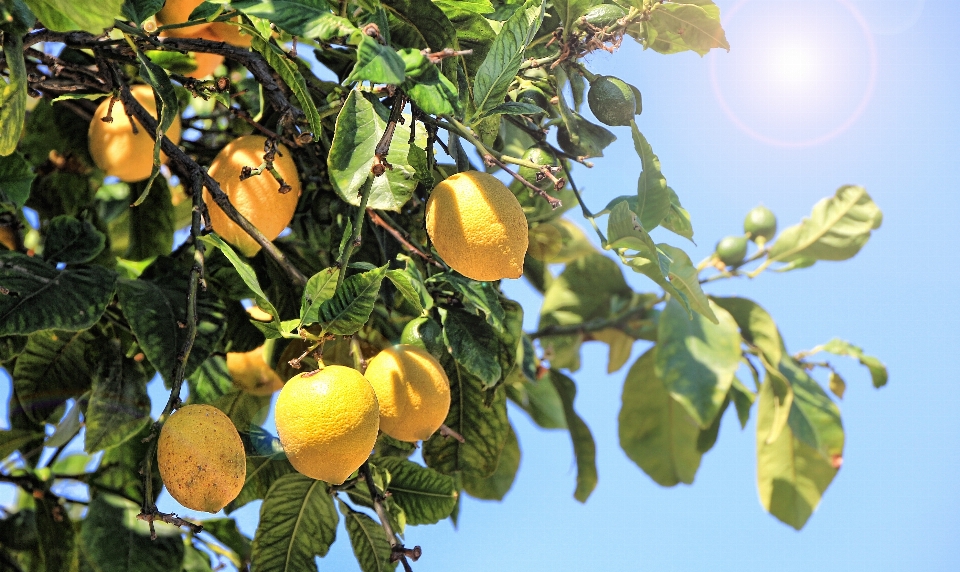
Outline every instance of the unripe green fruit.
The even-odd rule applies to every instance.
[[[418,317],[408,322],[401,333],[400,344],[405,344],[415,346],[423,349],[435,357],[439,358],[444,351],[444,344],[442,338],[442,328],[436,321],[428,317]]]
[[[590,156],[589,150],[573,142],[570,138],[570,134],[566,126],[560,125],[557,130],[557,139],[558,145],[562,150],[571,155],[579,157],[584,156]]]
[[[595,116],[600,122],[610,126],[624,126],[629,125],[637,110],[637,104],[633,89],[630,85],[615,77],[609,76],[598,76],[591,84],[588,94],[588,105]]]
[[[528,83],[528,87],[517,93],[516,101],[520,103],[525,103],[537,106],[546,111],[550,109],[548,99],[541,89]]]
[[[747,215],[744,222],[744,231],[755,243],[759,237],[765,242],[773,238],[776,233],[777,227],[777,221],[774,213],[764,206],[758,206],[751,210]]]
[[[590,9],[583,17],[586,23],[598,28],[606,28],[616,23],[616,21],[626,16],[627,12],[620,6],[613,4],[600,4]]]
[[[538,147],[534,147],[526,151],[522,158],[525,160],[530,161],[539,165],[546,165],[555,166],[558,164],[556,158],[546,151]],[[537,182],[537,176],[538,170],[525,166],[521,166],[518,171],[518,174],[531,183],[541,188],[545,189],[553,187],[553,183],[549,178],[545,178],[541,181]]]
[[[728,266],[734,266],[742,263],[747,254],[748,242],[747,238],[743,236],[728,236],[719,241],[716,247],[715,252],[719,260]]]

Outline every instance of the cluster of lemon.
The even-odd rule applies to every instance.
[[[295,469],[307,476],[333,484],[342,484],[368,458],[380,431],[400,441],[415,442],[427,439],[438,430],[445,419],[450,405],[449,381],[440,363],[428,352],[417,346],[402,344],[383,350],[372,358],[363,374],[354,369],[338,365],[296,375],[283,385],[276,403],[275,417],[278,435],[287,457]],[[199,511],[218,512],[240,493],[246,477],[244,448],[234,424],[223,412],[209,405],[188,405],[175,412],[163,426],[158,443],[158,466],[161,477],[171,495],[184,506]],[[255,365],[240,369],[263,371],[261,351],[253,360]],[[276,387],[270,382],[263,390]]]

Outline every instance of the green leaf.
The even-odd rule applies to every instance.
[[[441,8],[448,17],[452,18],[457,15],[466,13],[481,14],[489,14],[495,10],[490,0],[434,0],[434,4]]]
[[[318,134],[323,130],[321,118],[307,87],[306,82],[294,61],[282,50],[277,46],[264,40],[257,36],[252,39],[252,48],[263,56],[267,62],[279,75],[294,94],[302,109],[313,133]]]
[[[154,141],[153,158],[153,168],[150,176],[144,185],[142,191],[134,202],[132,206],[140,206],[147,197],[150,190],[158,175],[161,162],[161,146],[162,138],[159,134],[168,132],[180,112],[176,92],[165,69],[155,63],[140,49],[135,49],[136,56],[140,63],[140,76],[153,88],[157,106],[160,110],[157,132],[158,136]]]
[[[252,547],[252,569],[264,572],[299,572],[315,568],[314,556],[325,556],[335,539],[339,518],[326,484],[297,473],[291,473],[279,478],[271,487],[261,507],[259,523]]]
[[[265,498],[271,486],[283,476],[295,472],[292,466],[283,453],[279,453],[268,456],[248,456],[246,464],[246,475],[243,487],[237,497],[226,506],[225,511],[227,515],[252,501]]]
[[[462,482],[465,492],[476,498],[486,500],[502,500],[513,484],[519,467],[521,456],[519,445],[514,429],[510,426],[506,441],[499,460],[497,468],[493,474],[488,477],[483,478],[468,474],[462,476]]]
[[[445,343],[449,347],[456,362],[468,372],[482,381],[484,389],[494,386],[503,378],[503,371],[497,359],[499,348],[498,336],[495,330],[479,317],[457,309],[448,309],[443,317],[443,331]]]
[[[863,188],[855,186],[842,186],[833,197],[822,199],[813,208],[810,218],[805,218],[800,224],[787,228],[778,236],[769,253],[769,261],[799,264],[802,268],[820,260],[845,260],[854,256],[868,240],[872,231],[880,227],[882,220],[882,213]]]
[[[58,448],[68,443],[78,434],[84,423],[81,417],[81,410],[86,410],[89,400],[89,396],[86,392],[74,401],[74,403],[56,426],[55,431],[45,439],[43,445],[46,447]]]
[[[37,423],[44,423],[58,406],[70,398],[78,397],[90,388],[102,339],[90,330],[75,332],[44,330],[31,335],[23,352],[18,358],[13,372],[14,388],[21,405],[28,418]]]
[[[829,377],[829,390],[840,399],[842,399],[845,393],[846,387],[846,383],[840,375],[833,371],[831,371]]]
[[[274,317],[274,323],[279,322],[279,315],[272,303],[268,300],[266,295],[260,285],[255,272],[249,264],[234,251],[232,247],[215,234],[208,234],[199,238],[209,245],[220,249],[231,264],[236,270],[241,279],[254,295],[257,306]]]
[[[49,262],[62,262],[68,264],[83,263],[90,262],[103,250],[106,238],[104,234],[97,230],[93,224],[67,216],[61,215],[50,221],[47,231],[43,252],[43,258]]]
[[[110,494],[96,494],[92,499],[80,533],[81,572],[95,572],[109,570],[123,570],[129,572],[168,572],[180,569],[184,556],[184,546],[179,528],[158,520],[154,524],[157,538],[153,541],[148,523],[136,518],[142,507],[130,501]]]
[[[676,300],[670,300],[660,316],[658,330],[658,348],[656,354],[656,372],[673,398],[683,405],[702,428],[708,427],[718,413],[740,364],[740,334],[735,321],[726,311],[719,307],[713,307],[719,324],[713,324],[697,313],[690,318]]]
[[[231,419],[238,431],[247,432],[264,422],[268,413],[271,396],[256,396],[236,388],[217,399],[210,404],[221,410]]]
[[[654,3],[649,20],[644,23],[643,28],[646,33],[645,47],[667,54],[691,50],[703,56],[712,48],[723,48],[729,51],[730,47],[720,24],[720,9],[710,0],[681,0],[673,3]]]
[[[774,392],[772,383],[768,380],[762,386],[759,395],[757,430],[757,471],[760,500],[765,509],[778,519],[798,530],[802,528],[820,502],[823,494],[837,473],[837,469],[815,449],[795,437],[790,427],[785,427],[774,440],[768,442],[767,436],[771,433],[777,417],[778,399]]]
[[[24,429],[10,429],[8,430],[0,430],[0,460],[6,459],[10,455],[24,446],[39,438],[43,439],[44,433]]]
[[[500,114],[507,115],[530,115],[542,113],[546,111],[533,104],[517,102],[505,102],[497,106],[490,111],[491,116]]]
[[[46,496],[42,496],[35,501],[36,509],[35,513],[40,569],[49,571],[76,570],[78,554],[75,530],[70,518],[60,503]]]
[[[461,112],[457,87],[445,76],[440,73],[439,69],[436,65],[430,64],[425,67],[420,75],[415,78],[408,77],[401,87],[419,108],[425,113],[431,115],[448,115]]]
[[[494,108],[503,103],[508,90],[522,63],[527,45],[533,40],[544,17],[544,0],[527,0],[504,24],[474,78],[474,104],[476,108],[475,118],[481,118],[489,114]]]
[[[375,520],[363,513],[354,510],[338,499],[339,509],[344,518],[347,531],[355,555],[362,572],[382,572],[395,569],[397,564],[391,561],[392,549],[384,530]]]
[[[504,327],[505,311],[500,301],[498,288],[491,282],[479,282],[451,273],[435,274],[426,283],[440,283],[448,287],[461,297],[464,308],[474,314],[483,314],[488,324],[498,331],[502,331]]]
[[[596,486],[598,479],[596,464],[596,446],[591,432],[586,424],[579,416],[573,408],[573,403],[577,392],[575,383],[569,378],[555,370],[551,370],[550,378],[558,393],[563,403],[565,418],[572,440],[577,466],[577,485],[574,496],[580,502],[585,502]]]
[[[457,502],[458,491],[454,478],[408,460],[395,457],[386,457],[375,460],[375,466],[390,473],[390,477],[387,489],[395,503],[403,509],[407,525],[434,524],[449,516]]]
[[[421,49],[427,48],[434,52],[439,52],[447,48],[457,50],[457,32],[442,10],[429,0],[382,0],[382,6],[388,16],[390,41],[393,45]],[[457,82],[457,58],[447,58],[439,63],[444,76],[452,82]]]
[[[784,359],[779,365],[779,371],[790,383],[794,396],[790,410],[787,423],[794,437],[820,453],[826,459],[838,467],[842,461],[844,442],[844,434],[839,410],[820,385],[810,378],[800,366],[791,359]]]
[[[778,329],[771,316],[760,306],[752,300],[736,297],[710,297],[713,302],[728,312],[735,320],[740,330],[743,339],[759,348],[768,364],[773,367],[780,363],[782,356],[787,352]]]
[[[675,191],[671,188],[667,187],[668,194],[670,195],[670,209],[660,223],[662,227],[692,241],[694,233],[690,216],[687,210],[683,208]]]
[[[233,551],[240,558],[241,562],[249,562],[251,558],[252,548],[251,541],[239,531],[236,522],[233,518],[216,518],[202,521],[203,531],[212,535],[221,543]],[[240,567],[240,562],[235,564]]]
[[[723,416],[731,401],[729,394],[723,402],[718,413],[711,424],[706,428],[701,429],[697,442],[697,450],[702,454],[708,452],[715,444],[719,434],[719,431]]]
[[[91,489],[98,494],[102,491],[113,491],[141,504],[143,499],[144,489],[144,480],[141,472],[143,461],[148,451],[153,445],[151,433],[152,427],[149,423],[139,433],[118,446],[104,451],[97,471],[91,482]],[[152,489],[155,501],[164,487],[158,471],[152,471],[153,480]]]
[[[553,383],[547,377],[540,380],[529,378],[520,372],[522,366],[518,365],[510,375],[505,385],[508,397],[528,413],[533,421],[542,428],[549,429],[566,429],[567,425],[562,401]],[[525,346],[525,358],[527,349]],[[534,350],[531,345],[530,351]]]
[[[340,335],[351,335],[357,332],[368,320],[378,297],[381,283],[385,275],[387,266],[385,265],[379,268],[351,276],[345,279],[332,298],[321,304],[317,311],[317,321],[322,324],[325,332]]]
[[[154,181],[152,188],[141,204],[130,208],[129,234],[130,238],[129,246],[124,258],[138,261],[169,254],[172,249],[176,224],[174,207],[171,201],[171,193],[165,178],[161,177]],[[146,189],[146,182],[131,183],[131,196],[142,196]]]
[[[18,30],[13,33],[5,33],[3,40],[3,52],[8,70],[8,76],[0,79],[0,156],[9,156],[16,150],[23,128],[26,112],[27,88],[28,77],[23,52],[22,38]]]
[[[268,2],[257,0],[248,0],[239,2],[235,1],[230,4],[248,15],[265,19],[291,35],[318,40],[324,42],[337,38],[348,36],[356,30],[349,20],[331,13],[329,3],[325,0],[272,0]]]
[[[597,3],[595,0],[555,0],[553,3],[553,8],[563,25],[564,30],[568,31],[568,35],[572,33],[575,28],[575,24],[577,20],[588,12],[593,5]]]
[[[629,370],[623,387],[622,406],[619,415],[619,432],[620,444],[626,455],[656,482],[663,486],[673,486],[681,482],[692,484],[702,456],[697,447],[700,430],[697,422],[688,414],[686,409],[671,396],[662,380],[657,376],[655,366],[657,350],[655,346],[642,355]]]
[[[660,160],[653,152],[652,148],[637,127],[635,122],[631,122],[631,127],[635,149],[641,160],[643,169],[638,181],[637,195],[638,199],[637,206],[634,210],[637,214],[643,228],[649,232],[659,225],[671,210],[671,198],[666,181],[660,170]]]
[[[136,434],[150,422],[150,399],[145,388],[148,380],[142,366],[131,358],[127,358],[122,355],[119,340],[111,339],[102,348],[101,361],[93,382],[92,393],[85,414],[86,427],[84,449],[88,454],[119,445]]]
[[[76,265],[60,271],[36,258],[19,253],[9,251],[0,253],[0,282],[7,292],[0,293],[0,335],[27,334],[46,329],[80,330],[90,327],[99,320],[115,292],[117,275],[111,270],[98,266]]]
[[[341,270],[335,267],[331,267],[320,271],[309,279],[305,288],[301,302],[300,319],[301,324],[312,324],[319,321],[318,312],[321,305],[331,299],[334,295]]]
[[[731,396],[735,406],[740,424],[742,429],[746,428],[747,423],[749,419],[751,407],[756,398],[755,394],[744,386],[737,378],[734,378],[730,391]]]
[[[119,284],[118,293],[122,311],[146,357],[168,384],[172,383],[177,364],[177,357],[186,341],[187,330],[178,326],[186,322],[187,290],[187,276],[168,275],[159,277],[156,281],[141,278],[137,280],[122,279]],[[216,348],[225,331],[225,325],[222,302],[212,294],[197,291],[197,328],[195,340],[186,364],[184,375],[189,377]]]
[[[503,390],[499,388],[490,392],[483,391],[483,382],[470,374],[447,356],[442,362],[451,384],[451,404],[445,423],[449,428],[463,436],[465,441],[461,443],[456,439],[436,434],[423,444],[423,459],[429,467],[449,475],[458,471],[483,477],[491,475],[496,469],[500,455],[505,443],[509,425],[507,420],[506,401]]]
[[[834,355],[851,357],[855,358],[870,371],[873,385],[876,389],[886,385],[888,378],[888,373],[886,367],[880,360],[875,357],[864,354],[861,348],[841,339],[835,338],[809,352],[811,355],[817,351],[825,351]]]
[[[371,169],[376,158],[375,149],[387,126],[387,112],[378,102],[374,103],[354,89],[348,96],[338,116],[332,144],[327,160],[331,181],[342,200],[355,206],[361,204],[359,193],[364,183],[372,176]],[[387,158],[392,167],[382,176],[373,178],[367,208],[397,211],[408,201],[417,185],[416,170],[406,163],[410,148],[409,141],[409,120],[403,125],[397,124]]]
[[[96,35],[102,34],[105,29],[113,27],[115,18],[120,15],[123,0],[24,0],[25,3],[37,17],[45,27],[58,32],[67,32],[81,30]]]
[[[404,299],[408,301],[418,313],[423,313],[424,311],[420,296],[409,274],[405,270],[395,269],[386,271],[386,277],[390,280],[400,293]]]
[[[0,201],[11,202],[17,210],[22,208],[30,195],[30,188],[36,176],[29,162],[18,152],[4,156],[0,155]],[[0,130],[13,129],[5,126],[3,116],[6,110],[2,110],[0,114]],[[4,144],[0,139],[0,145]]]
[[[122,7],[122,14],[135,24],[139,25],[147,19],[156,14],[163,6],[165,0],[124,0]]]
[[[193,543],[189,541],[185,543],[185,554],[182,566],[181,572],[212,572],[212,568],[210,564],[210,558],[207,553],[200,550]]]
[[[711,306],[699,283],[699,275],[689,256],[682,250],[663,243],[657,244],[657,248],[669,258],[669,276],[671,284],[684,295],[686,305],[716,324],[717,319]]]
[[[465,76],[473,77],[477,72],[488,54],[495,38],[496,34],[487,19],[479,13],[471,11],[466,2],[455,1],[451,3],[457,6],[450,7],[450,2],[435,2],[447,15],[456,30],[457,40],[461,50],[473,50],[472,54],[463,56],[462,60],[464,65]],[[469,81],[468,77],[464,77],[465,82]]]
[[[400,85],[405,79],[405,67],[404,62],[393,48],[382,45],[372,38],[366,35],[361,35],[357,51],[357,62],[346,82],[367,81],[380,84]]]

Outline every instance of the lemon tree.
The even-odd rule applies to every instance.
[[[641,132],[642,93],[620,78],[589,71],[590,54],[633,41],[658,54],[730,49],[711,0],[469,0],[215,0],[0,0],[0,364],[13,380],[7,429],[0,431],[1,479],[21,487],[20,502],[1,519],[0,562],[27,570],[203,570],[213,566],[269,572],[310,570],[333,544],[341,518],[362,571],[409,568],[420,553],[415,526],[471,516],[458,508],[464,495],[497,501],[511,489],[523,452],[506,405],[545,428],[567,433],[577,461],[572,495],[586,503],[598,482],[596,450],[617,445],[596,440],[577,412],[577,375],[585,342],[609,347],[608,372],[624,371],[618,445],[648,478],[666,487],[693,481],[731,406],[742,425],[756,418],[758,490],[763,508],[788,526],[803,528],[844,459],[844,432],[837,404],[846,382],[816,355],[825,352],[859,360],[877,388],[888,382],[883,362],[839,338],[792,354],[772,315],[750,298],[713,296],[711,282],[852,258],[881,225],[882,213],[864,188],[846,185],[814,205],[810,216],[784,229],[765,206],[748,213],[742,235],[720,241],[715,254],[696,264],[684,249],[695,233],[684,188],[671,188],[655,147]],[[640,164],[635,191],[597,205],[576,184],[580,172],[598,165],[619,136],[631,140]],[[155,500],[164,487],[185,507],[225,514],[197,521],[158,511]],[[523,307],[503,293],[503,280],[523,279],[543,297],[539,307]],[[263,500],[256,536],[244,537],[230,514],[255,500]],[[155,418],[145,386],[157,375],[171,392]],[[89,504],[57,493],[65,481],[88,490]],[[262,427],[276,391],[277,436]],[[583,215],[585,229],[564,214],[573,207]],[[537,328],[524,329],[524,314],[538,316]]]

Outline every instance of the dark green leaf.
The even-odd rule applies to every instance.
[[[78,554],[75,530],[67,513],[64,506],[55,500],[42,495],[35,503],[36,508],[35,512],[38,546],[40,557],[40,569],[51,572],[76,569]]]
[[[361,35],[359,45],[357,49],[357,62],[346,82],[365,81],[382,84],[400,85],[405,79],[405,67],[404,62],[393,48],[382,45],[372,38],[366,35]]]
[[[631,127],[635,149],[641,160],[643,169],[638,181],[638,187],[637,192],[638,202],[635,210],[644,229],[649,232],[659,225],[671,210],[671,198],[666,181],[660,170],[660,162],[658,157],[654,154],[651,146],[636,126],[636,122],[631,122]]]
[[[102,34],[105,29],[113,27],[115,18],[120,15],[123,0],[23,0],[45,27],[58,32],[65,32],[81,30],[97,35]]]
[[[84,450],[89,453],[117,446],[136,434],[150,422],[150,401],[146,388],[148,380],[142,366],[131,358],[127,358],[122,355],[119,341],[111,338],[101,349],[101,360],[93,382],[92,393],[85,413],[86,429],[84,444]]]
[[[325,556],[335,539],[339,518],[326,484],[297,473],[291,473],[279,478],[271,487],[261,507],[259,523],[252,547],[252,569],[265,572],[298,572],[315,569],[314,556]]]
[[[24,351],[18,358],[13,373],[15,391],[26,415],[35,422],[42,423],[67,399],[79,396],[90,388],[102,339],[90,330],[75,332],[47,330],[31,334]]]
[[[93,496],[80,533],[81,572],[96,572],[110,570],[123,570],[127,572],[169,572],[180,569],[184,556],[184,547],[179,528],[158,520],[154,524],[157,538],[152,541],[150,527],[147,522],[135,518],[142,508],[131,501],[112,495],[100,494]]]
[[[701,430],[697,442],[697,450],[702,454],[708,452],[714,445],[718,437],[721,423],[725,412],[729,405],[731,400],[729,394],[720,407],[720,411],[714,419],[710,426]]]
[[[474,78],[474,102],[476,109],[476,118],[482,118],[503,102],[508,90],[522,63],[526,47],[534,38],[543,19],[544,9],[543,0],[527,0],[504,24]]]
[[[122,7],[122,12],[129,20],[138,25],[157,13],[163,6],[165,0],[124,0]]]
[[[504,114],[507,115],[533,115],[543,113],[546,111],[533,104],[517,102],[506,102],[497,106],[490,111],[490,115]]]
[[[26,445],[39,438],[42,439],[45,434],[25,429],[10,429],[8,430],[0,430],[0,460],[5,459],[14,452]]]
[[[311,277],[308,281],[304,291],[301,303],[300,318],[302,324],[312,324],[319,321],[318,312],[320,306],[332,298],[335,292],[341,270],[335,267],[331,267],[320,271]]]
[[[89,400],[89,393],[85,393],[75,400],[73,404],[67,412],[57,424],[54,432],[47,437],[44,442],[44,447],[58,448],[67,444],[78,434],[84,423],[81,417],[81,411],[86,410]]]
[[[391,43],[401,47],[423,49],[429,49],[433,52],[439,52],[447,48],[457,50],[457,32],[442,10],[429,0],[383,0],[381,4],[389,18],[389,30]],[[440,68],[447,79],[453,82],[457,82],[456,63],[457,58],[448,58],[440,62]]]
[[[493,328],[479,317],[458,309],[449,309],[443,317],[444,337],[447,346],[451,348],[452,354],[457,363],[474,376],[481,380],[485,389],[495,385],[503,378],[503,371],[497,360],[499,345],[497,334]]]
[[[26,112],[27,88],[27,72],[24,59],[21,35],[19,31],[14,33],[5,33],[3,40],[3,52],[9,76],[0,79],[0,156],[9,156],[16,150],[23,128]]]
[[[112,492],[142,503],[144,488],[144,480],[141,471],[144,459],[149,449],[153,444],[151,437],[152,425],[148,424],[139,433],[118,446],[105,451],[95,476],[91,482],[91,489],[98,492]],[[158,471],[152,471],[153,480],[152,489],[155,501],[162,489],[163,484]]]
[[[793,263],[803,268],[818,260],[846,260],[855,255],[870,238],[871,231],[879,228],[882,221],[882,213],[863,188],[855,186],[844,186],[837,191],[834,197],[823,199],[814,206],[811,216],[797,225],[787,228],[778,236],[769,253],[769,261]]]
[[[385,275],[387,266],[385,266],[346,278],[331,299],[320,305],[317,314],[317,320],[323,327],[326,332],[338,335],[351,335],[358,331],[368,320],[378,296],[381,283]]]
[[[160,110],[160,117],[157,127],[158,137],[154,140],[153,159],[153,166],[151,174],[133,205],[138,206],[144,202],[158,175],[161,162],[161,145],[162,139],[158,134],[167,132],[179,116],[179,106],[175,90],[165,69],[150,60],[143,51],[137,49],[135,53],[140,63],[140,76],[153,88],[157,105]]]
[[[830,353],[841,356],[846,356],[855,358],[863,365],[869,369],[872,379],[873,387],[879,388],[887,384],[888,378],[888,373],[886,367],[880,360],[875,357],[864,354],[861,348],[841,339],[835,338],[823,345],[815,348]]]
[[[395,269],[386,271],[386,277],[390,280],[400,293],[404,299],[408,301],[419,314],[422,314],[424,310],[419,293],[413,283],[409,274],[403,270]]]
[[[130,239],[129,246],[124,258],[137,261],[171,253],[176,225],[174,208],[169,187],[165,179],[161,177],[155,180],[149,193],[141,204],[130,208]],[[131,196],[141,196],[146,189],[145,182],[131,184]]]
[[[457,15],[466,13],[483,14],[489,14],[495,10],[490,0],[434,0],[434,4],[441,8],[448,17],[452,18]]]
[[[681,482],[692,484],[702,456],[697,447],[700,430],[697,423],[680,403],[673,399],[655,372],[656,346],[642,355],[629,370],[623,387],[622,406],[619,416],[620,445],[627,455],[632,460],[657,483],[663,486],[673,486]]]
[[[755,394],[744,386],[737,378],[734,378],[731,388],[730,393],[736,409],[741,428],[745,428],[749,419],[751,407],[756,398]]]
[[[267,417],[271,396],[255,396],[238,388],[225,394],[210,404],[224,412],[231,420],[239,431],[246,432],[263,423]]]
[[[433,275],[427,282],[438,282],[445,285],[460,296],[465,309],[475,314],[483,313],[488,324],[498,331],[503,330],[504,326],[505,312],[499,298],[498,288],[491,282],[479,282],[451,273]]]
[[[313,133],[320,133],[323,129],[320,116],[307,87],[306,82],[297,66],[286,53],[273,43],[269,43],[259,37],[253,37],[252,48],[263,56],[269,65],[278,73],[294,94],[299,102]]]
[[[246,476],[243,488],[237,498],[230,502],[224,510],[228,514],[252,501],[265,498],[272,484],[284,475],[293,473],[294,469],[283,453],[279,453],[268,456],[248,456],[246,464]]]
[[[186,284],[188,276],[168,275],[159,277],[154,281],[144,279],[120,281],[118,292],[122,310],[148,360],[167,382],[171,383],[177,364],[177,357],[186,340],[187,330],[179,325],[186,322],[187,291]],[[216,348],[225,331],[222,302],[209,293],[197,292],[197,328],[195,340],[187,362],[185,376],[189,376]]]
[[[385,457],[375,460],[375,466],[390,473],[387,489],[391,494],[392,498],[403,510],[406,517],[406,523],[410,525],[433,524],[449,516],[457,501],[458,493],[454,478],[408,460],[395,457]]]
[[[566,429],[567,427],[562,401],[552,382],[546,378],[536,380],[520,373],[521,366],[518,365],[511,373],[505,385],[508,397],[528,413],[535,423],[544,429]],[[529,351],[533,350],[532,346],[529,346]],[[528,349],[525,346],[525,356]]]
[[[185,544],[185,553],[181,571],[184,572],[212,572],[213,570],[210,564],[210,558],[207,553],[200,550],[190,541]]]
[[[449,115],[459,112],[459,101],[457,87],[445,76],[440,73],[437,66],[429,64],[417,78],[408,78],[402,87],[420,109],[427,114],[436,115]]]
[[[757,433],[758,488],[762,505],[776,518],[798,530],[802,528],[818,505],[825,491],[835,476],[838,468],[816,450],[795,437],[790,427],[784,428],[772,442],[767,437],[772,432],[776,419],[779,400],[775,394],[772,383],[768,380],[763,385],[759,394]]]
[[[0,201],[11,202],[17,210],[25,204],[30,194],[30,188],[36,176],[29,162],[18,152],[4,156],[0,155]],[[0,129],[8,129],[3,122],[6,109],[0,113]],[[0,146],[3,146],[2,137],[0,136]]]
[[[214,536],[218,541],[232,550],[238,555],[242,562],[249,562],[252,550],[251,541],[238,530],[236,522],[233,518],[216,518],[202,521],[204,531]]]
[[[188,404],[212,404],[235,389],[224,357],[214,355],[205,360],[187,379],[189,390]]]
[[[231,5],[249,15],[265,19],[292,35],[326,42],[332,39],[348,36],[356,29],[348,19],[337,16],[331,12],[330,4],[325,0],[272,0],[268,3],[257,0],[246,0],[238,2],[234,1]]]
[[[751,300],[737,297],[711,297],[712,301],[725,310],[733,317],[739,327],[744,340],[758,347],[769,365],[774,366],[779,363],[786,350],[778,329],[771,316],[760,306]]]
[[[575,21],[588,12],[593,4],[598,3],[594,0],[554,0],[553,5],[554,9],[561,21],[565,30],[571,33],[575,28]]]
[[[503,390],[498,388],[491,393],[483,391],[483,382],[470,374],[449,357],[441,361],[451,383],[451,405],[445,424],[451,429],[464,437],[465,442],[461,443],[456,439],[436,434],[423,444],[423,458],[428,466],[445,474],[452,474],[458,471],[484,477],[491,475],[496,469],[509,427],[507,419],[506,400]]]
[[[359,565],[362,572],[382,572],[395,569],[397,564],[391,561],[391,546],[382,527],[375,520],[363,513],[354,510],[345,503],[338,500],[339,508],[344,517],[349,538]]]
[[[271,314],[274,318],[275,322],[279,322],[279,315],[272,303],[268,300],[266,295],[260,285],[255,272],[251,266],[233,250],[231,246],[223,241],[220,237],[214,234],[210,234],[200,237],[204,242],[221,250],[221,251],[235,269],[245,285],[250,289],[254,296],[258,306],[263,310]]]
[[[570,433],[577,465],[577,485],[574,496],[579,502],[585,502],[596,486],[598,478],[596,464],[596,446],[591,432],[586,424],[575,411],[573,405],[577,390],[575,384],[572,380],[556,370],[551,370],[550,378],[558,393],[563,403],[565,417]]]
[[[70,264],[91,262],[104,248],[106,238],[104,234],[97,230],[91,223],[66,216],[59,216],[51,220],[47,229],[46,240],[44,244],[43,257],[48,262],[61,262]]]
[[[488,477],[482,478],[467,474],[462,477],[463,488],[467,493],[476,498],[486,500],[502,500],[513,484],[520,464],[521,453],[516,435],[511,426],[495,472]]]
[[[660,316],[658,330],[658,342],[656,356],[656,372],[673,398],[683,405],[702,428],[708,427],[719,412],[740,364],[740,336],[736,323],[729,313],[719,307],[713,307],[720,323],[714,324],[698,314],[689,317],[677,301],[670,300]]]
[[[98,266],[73,266],[61,271],[37,259],[20,253],[0,251],[0,282],[7,292],[0,293],[0,335],[27,334],[46,329],[80,330],[90,327],[99,320],[115,291],[117,275],[111,270]]]

